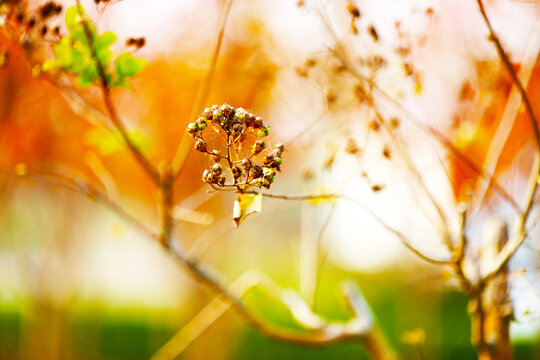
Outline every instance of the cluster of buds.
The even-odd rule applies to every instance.
[[[235,108],[227,104],[220,106],[215,105],[211,108],[206,108],[195,122],[188,124],[186,131],[195,139],[195,150],[206,154],[213,160],[213,165],[204,171],[201,179],[216,189],[225,188],[234,188],[239,191],[244,191],[251,187],[263,187],[268,189],[274,181],[276,173],[281,171],[282,157],[284,145],[278,144],[268,152],[267,142],[263,139],[269,135],[269,127],[264,124],[263,119],[252,114],[242,108]],[[219,150],[211,148],[202,135],[208,127],[224,137],[226,152],[222,154]],[[245,153],[242,150],[248,142],[252,144]],[[250,140],[248,135],[252,135],[256,140]]]

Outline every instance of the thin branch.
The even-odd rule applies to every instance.
[[[399,152],[409,170],[421,188],[436,211],[442,224],[442,239],[449,251],[453,250],[452,244],[448,228],[448,220],[446,215],[439,204],[436,200],[424,181],[418,169],[401,140],[397,137],[379,112],[380,111],[375,110],[376,117],[378,118],[383,127],[394,143],[399,148]]]
[[[80,179],[73,179],[60,174],[54,174],[50,172],[44,172],[33,170],[28,170],[23,173],[19,173],[14,171],[4,169],[0,169],[0,174],[10,177],[27,179],[50,185],[58,186],[67,190],[73,192],[83,195],[94,201],[98,202],[106,207],[143,234],[152,239],[157,239],[157,236],[144,226],[136,219],[125,211],[122,207],[108,198],[102,191],[91,184]]]
[[[526,204],[519,218],[516,232],[511,241],[508,241],[499,253],[496,259],[493,269],[484,275],[484,281],[488,281],[504,269],[510,259],[527,237],[527,232],[525,228],[526,223],[531,212],[538,186],[538,182],[540,173],[540,129],[538,125],[537,120],[525,89],[518,77],[507,55],[502,47],[501,43],[494,31],[490,21],[485,11],[482,0],[477,0],[480,12],[490,32],[490,40],[494,43],[500,58],[506,68],[519,91],[528,114],[534,131],[537,151],[532,171],[530,176],[526,194]]]
[[[297,200],[301,201],[312,200],[328,200],[341,198],[350,201],[360,207],[374,218],[387,230],[396,235],[403,245],[412,252],[423,260],[435,265],[448,265],[452,262],[449,260],[444,260],[434,259],[424,254],[413,246],[404,234],[388,225],[376,214],[371,210],[363,205],[363,204],[352,198],[342,195],[333,193],[323,194],[306,194],[292,195],[268,193],[253,191],[247,191],[244,193],[253,194],[260,194],[265,197],[286,200]]]
[[[540,129],[538,125],[536,117],[523,85],[519,79],[508,57],[503,48],[499,39],[495,33],[488,17],[485,11],[482,0],[477,0],[480,12],[490,33],[490,40],[494,43],[500,58],[520,93],[524,104],[531,121],[531,124],[533,128],[538,151],[540,152]]]
[[[221,49],[226,26],[233,0],[225,0],[227,1],[224,6],[223,15],[220,20],[219,31],[215,47],[212,56],[209,69],[201,86],[199,86],[196,99],[195,99],[189,119],[192,119],[205,103],[210,93],[212,82],[215,72]],[[182,170],[185,160],[191,149],[191,139],[184,134],[176,151],[170,166],[173,178],[177,177]]]
[[[81,10],[80,0],[77,0],[77,9],[82,19],[82,24],[87,42],[90,49],[92,58],[95,62],[100,80],[100,86],[104,102],[111,120],[113,124],[119,132],[122,138],[130,151],[139,164],[150,177],[157,186],[161,185],[161,179],[159,173],[138,148],[128,134],[127,130],[122,122],[112,101],[110,92],[110,88],[105,67],[98,58],[94,43],[93,35],[88,23],[90,20],[85,17]]]
[[[262,287],[273,300],[287,307],[290,313],[300,326],[306,330],[306,334],[286,332],[265,326],[262,330],[265,335],[282,341],[314,345],[319,344],[325,344],[340,340],[358,338],[364,340],[373,338],[373,318],[370,310],[358,289],[350,286],[345,290],[350,305],[356,315],[346,323],[329,323],[310,311],[306,304],[296,295],[282,288],[267,276],[257,271],[250,270],[246,272],[231,283],[227,290],[237,298],[241,298],[255,287]],[[173,359],[180,355],[186,348],[233,305],[227,299],[218,295],[191,320],[152,357],[153,360],[162,360]],[[376,359],[389,359],[393,358],[389,349],[380,347],[375,350],[371,348],[369,349]],[[378,337],[379,344],[385,344]]]

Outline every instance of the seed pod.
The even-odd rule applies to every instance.
[[[267,153],[269,154],[266,154],[263,161],[263,165],[266,166],[270,166],[274,161],[274,155],[271,153]]]
[[[260,137],[264,137],[268,136],[269,132],[269,128],[270,127],[266,126],[264,127],[257,132],[257,136]]]
[[[221,165],[222,164],[216,163],[211,167],[212,174],[216,175],[218,176],[222,174],[223,170],[223,169]]]
[[[225,176],[221,175],[221,177],[220,175],[217,181],[217,184],[221,187],[223,187],[225,184],[226,180]]]
[[[198,129],[202,131],[203,130],[205,129],[207,125],[206,120],[204,117],[200,117],[199,119],[198,117],[196,124],[197,122]]]
[[[231,106],[227,104],[223,104],[220,109],[220,110],[223,115],[223,116],[228,117],[231,115],[234,110],[235,109]]]
[[[234,179],[238,179],[242,174],[242,170],[237,165],[233,165],[232,169],[231,167],[231,172]]]
[[[266,189],[270,188],[271,182],[267,179],[263,179],[262,184],[262,186],[266,188]]]
[[[242,133],[244,129],[243,130],[243,125],[238,123],[233,126],[233,132],[238,135],[238,134]]]
[[[242,165],[245,171],[249,171],[252,167],[252,163],[250,159],[248,158],[244,158],[242,161]]]
[[[263,125],[263,121],[261,117],[255,117],[252,122],[252,127],[255,129],[261,128]]]
[[[207,176],[206,181],[211,184],[216,184],[218,180],[218,176],[214,175],[216,174],[211,173]]]
[[[194,148],[196,151],[203,152],[208,152],[208,148],[205,142],[201,139],[200,139],[196,141]]]
[[[202,175],[202,178],[203,182],[207,182],[208,180],[208,178],[210,174],[209,170],[205,169]]]
[[[193,136],[194,136],[198,135],[198,131],[199,131],[198,127],[196,123],[190,123],[189,125],[188,123],[187,129],[186,129],[189,134]]]
[[[347,5],[347,9],[349,13],[353,18],[357,18],[360,17],[360,13],[359,9],[352,3],[350,1]]]
[[[280,157],[284,150],[284,144],[280,143],[278,143],[274,148],[274,153],[279,157]]]
[[[263,174],[263,168],[258,165],[254,165],[252,170],[251,173],[251,178],[254,179],[260,178]]]
[[[209,108],[205,108],[202,114],[203,117],[207,120],[212,120],[213,116],[213,110]]]
[[[254,145],[252,149],[253,155],[257,155],[258,154],[263,150],[265,149],[266,145],[266,143],[262,140],[257,140]]]
[[[241,121],[244,121],[246,117],[246,111],[242,108],[237,108],[235,112],[235,118]]]

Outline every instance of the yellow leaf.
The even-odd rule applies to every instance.
[[[247,194],[238,194],[236,200],[234,204],[233,215],[233,220],[237,228],[243,220],[248,216],[254,213],[261,211],[262,207],[262,194]]]

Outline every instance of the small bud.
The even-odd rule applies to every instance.
[[[232,114],[232,113],[234,110],[235,109],[231,106],[227,104],[223,104],[220,109],[220,110],[223,115],[223,116],[227,117]]]
[[[216,120],[220,119],[221,118],[223,114],[222,113],[219,109],[215,109],[214,111],[213,109],[213,119]]]

